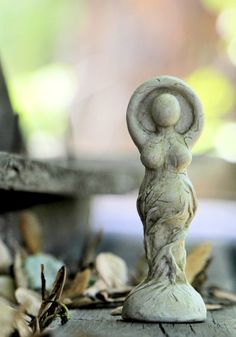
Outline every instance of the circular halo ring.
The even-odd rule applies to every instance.
[[[182,120],[181,125],[176,125],[175,129],[179,133],[183,135],[189,145],[191,146],[195,143],[199,136],[203,127],[203,119],[202,106],[200,100],[191,88],[183,81],[177,78],[169,76],[161,76],[159,77],[155,77],[143,83],[136,89],[131,98],[127,110],[127,122],[130,133],[134,140],[135,136],[132,127],[132,123],[130,123],[130,116],[137,119],[141,132],[148,134],[155,131],[150,114],[150,105],[147,98],[152,95],[156,95],[151,100],[158,95],[164,92],[167,92],[174,95],[180,101]],[[143,117],[139,119],[139,113]],[[145,126],[143,120],[147,122]],[[184,125],[185,121],[187,121],[187,125]],[[145,119],[143,115],[147,115]]]

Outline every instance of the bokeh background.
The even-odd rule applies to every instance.
[[[30,156],[37,158],[81,158],[132,157],[137,155],[137,151],[128,134],[125,119],[126,108],[130,97],[136,87],[145,80],[156,75],[168,74],[182,78],[190,84],[202,100],[205,113],[205,127],[202,137],[194,149],[194,155],[218,158],[232,164],[235,172],[236,152],[236,0],[148,0],[39,0],[35,1],[27,0],[16,1],[10,0],[0,0],[0,39],[1,57],[8,83],[12,104],[20,119],[20,124]],[[231,195],[222,202],[220,192],[216,192],[218,200],[201,200],[198,215],[190,233],[193,238],[205,238],[228,239],[236,238],[236,204]],[[102,197],[95,200],[91,222],[95,227],[103,226],[106,231],[128,232],[141,234],[142,229],[134,207],[135,193],[131,196],[119,197]],[[206,167],[200,165],[195,174],[204,177]],[[221,175],[230,181],[233,177],[225,168],[225,174]],[[212,171],[212,180],[218,167],[213,164],[208,170]],[[221,183],[223,196],[225,180],[220,182],[216,179],[211,186]],[[203,189],[212,188],[204,184]]]

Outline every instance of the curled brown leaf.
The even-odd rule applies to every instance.
[[[86,269],[82,271],[77,273],[69,289],[68,289],[63,293],[63,297],[73,298],[78,296],[82,294],[88,286],[91,275],[91,270],[90,268],[86,268]]]
[[[23,243],[27,252],[31,254],[35,254],[41,251],[42,251],[42,229],[37,218],[36,217],[32,212],[26,211],[28,212],[21,212],[20,215],[20,229]]]
[[[212,250],[212,246],[211,243],[207,243],[199,245],[195,248],[188,254],[186,264],[186,276],[189,283],[193,284],[195,280],[195,279],[200,273],[204,271],[209,264],[211,254]]]

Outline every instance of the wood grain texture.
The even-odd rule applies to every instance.
[[[117,194],[127,192],[137,187],[137,180],[140,175],[140,171],[135,171],[133,165],[123,161],[119,162],[114,162],[110,165],[105,162],[100,161],[78,161],[76,165],[69,168],[60,164],[33,160],[21,156],[0,152],[0,189],[7,190],[34,192],[42,193],[65,196],[80,196],[84,197],[93,194],[99,194],[110,193]]]
[[[65,326],[56,328],[53,337],[82,337],[86,336],[115,337],[194,337],[236,337],[236,306],[232,306],[219,311],[212,312],[208,312],[206,322],[202,323],[194,323],[190,324],[184,323],[172,324],[146,323],[128,322],[122,321],[120,316],[111,316],[111,309],[89,309],[75,310],[71,311],[71,319]],[[235,275],[231,269],[234,264],[234,256],[232,256],[232,250],[230,247],[216,246],[213,252],[214,258],[209,271],[209,280],[214,280],[214,284],[227,289],[234,289],[234,281]],[[131,261],[130,266],[134,265],[134,261]],[[136,250],[131,246],[132,250]]]
[[[196,323],[188,324],[184,323],[172,324],[162,323],[124,322],[120,317],[110,315],[111,310],[103,309],[98,310],[94,309],[86,310],[76,310],[71,313],[71,319],[64,327],[60,327],[54,332],[53,337],[77,337],[81,336],[120,337],[194,337],[232,337],[236,336],[236,307],[230,307],[220,311],[208,312],[207,321],[203,323]]]

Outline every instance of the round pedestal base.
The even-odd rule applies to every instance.
[[[132,320],[154,322],[200,322],[206,320],[206,307],[199,293],[188,283],[176,284],[168,284],[159,283],[155,280],[147,282],[145,282],[139,285],[129,294],[124,303],[122,314],[123,319],[128,320]]]

